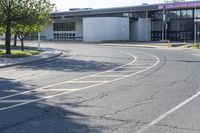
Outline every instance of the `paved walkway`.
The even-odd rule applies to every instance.
[[[40,54],[33,56],[28,57],[20,58],[15,59],[7,58],[0,57],[0,68],[10,67],[11,66],[20,65],[22,64],[35,62],[44,60],[56,57],[61,55],[62,53],[61,51],[53,50],[49,49],[47,50],[44,52],[43,52]]]

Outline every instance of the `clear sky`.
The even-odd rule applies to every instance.
[[[88,8],[88,7],[95,8],[99,8],[116,7],[126,6],[141,5],[143,3],[153,4],[158,3],[162,3],[165,1],[163,0],[50,0],[51,2],[56,4],[57,9],[61,11],[66,11],[70,8]],[[186,1],[190,1],[192,0],[188,0]]]

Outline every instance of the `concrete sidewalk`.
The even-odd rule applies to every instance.
[[[41,61],[57,57],[61,55],[62,53],[62,51],[55,50],[49,49],[46,50],[40,54],[33,56],[21,58],[14,58],[16,59],[8,58],[0,57],[0,68],[4,68],[13,66],[25,64],[30,63]]]

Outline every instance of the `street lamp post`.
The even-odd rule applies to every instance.
[[[197,19],[196,8],[196,4],[195,4],[194,17],[194,42],[196,45],[197,41]]]
[[[162,34],[162,39],[164,42],[165,38],[165,24],[166,18],[165,9],[163,9],[163,21]]]

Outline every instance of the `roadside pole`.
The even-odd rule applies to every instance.
[[[148,18],[148,11],[146,11],[146,41],[148,41],[148,37],[149,33],[148,35],[149,31],[148,33],[149,30],[148,21],[149,23]]]
[[[165,38],[165,22],[166,20],[165,9],[163,9],[163,20],[162,33],[162,39],[164,42]]]
[[[195,4],[194,17],[194,44],[196,44],[197,40],[197,33],[196,35],[197,31],[197,19],[196,8],[196,4]]]
[[[38,50],[42,49],[40,47],[40,31],[38,34]]]

